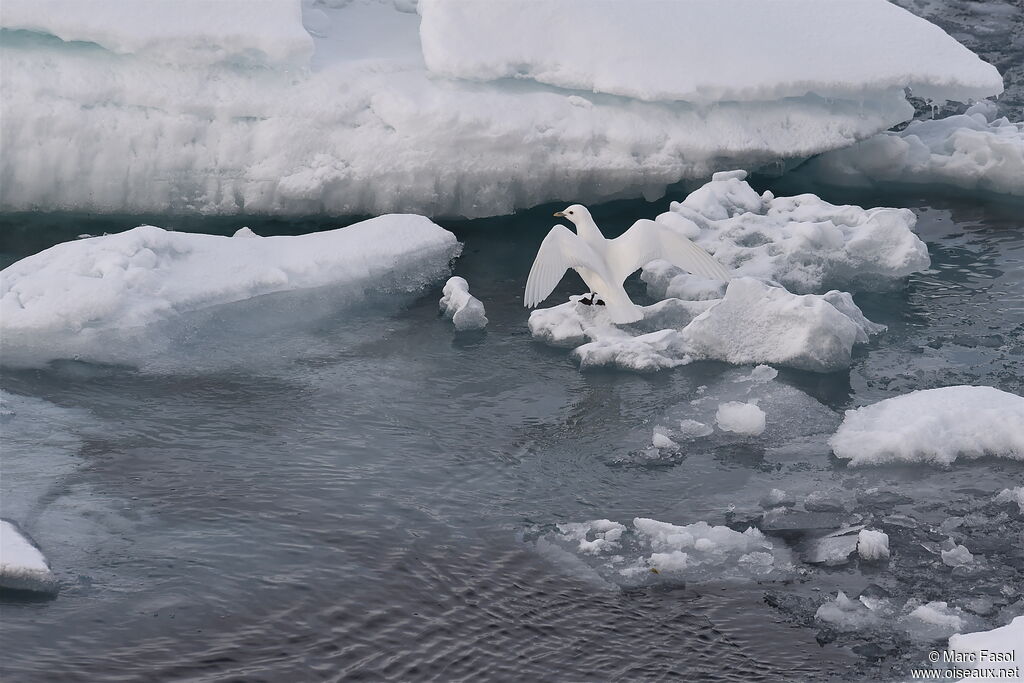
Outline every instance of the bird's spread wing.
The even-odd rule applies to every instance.
[[[536,306],[549,296],[569,268],[584,267],[598,273],[606,273],[606,264],[590,246],[565,226],[555,225],[542,242],[528,277],[524,298],[524,305],[528,307]]]
[[[608,254],[611,274],[619,283],[637,269],[656,259],[663,259],[691,273],[705,278],[728,281],[731,275],[715,258],[685,237],[652,220],[640,219],[622,235],[610,242]]]

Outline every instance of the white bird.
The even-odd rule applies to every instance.
[[[613,322],[620,324],[635,322],[643,318],[641,310],[631,301],[622,284],[628,276],[651,261],[662,259],[694,274],[707,278],[728,281],[730,276],[727,270],[708,253],[685,237],[654,221],[643,219],[637,221],[620,237],[610,240],[605,238],[586,207],[575,204],[553,215],[567,219],[576,226],[576,234],[562,225],[556,225],[543,240],[528,277],[524,299],[525,307],[534,307],[548,297],[570,267],[577,272],[595,295],[602,299]]]

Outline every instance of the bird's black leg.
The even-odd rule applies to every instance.
[[[591,292],[581,297],[580,302],[586,305],[605,305],[604,301],[598,298],[598,294],[594,292]]]

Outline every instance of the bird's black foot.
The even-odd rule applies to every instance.
[[[604,301],[600,299],[596,293],[589,293],[580,299],[580,303],[587,305],[605,305]]]

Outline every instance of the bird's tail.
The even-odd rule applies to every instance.
[[[626,324],[636,322],[644,318],[641,308],[632,302],[624,290],[614,291],[609,295],[598,292],[605,304],[607,312],[612,321],[617,324]]]

